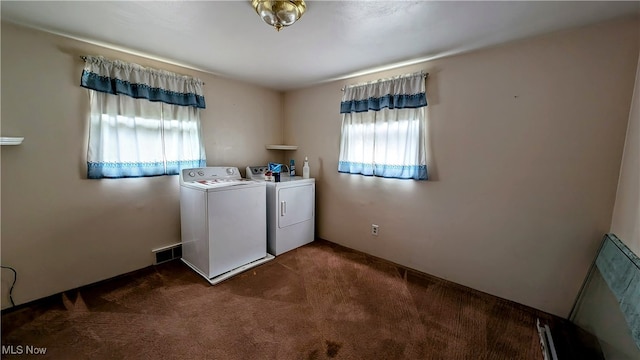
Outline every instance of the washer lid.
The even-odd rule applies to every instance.
[[[244,187],[251,186],[265,186],[264,182],[257,181],[246,179],[228,179],[221,178],[217,179],[207,179],[191,181],[186,181],[181,185],[185,186],[205,190],[209,190],[240,186]]]

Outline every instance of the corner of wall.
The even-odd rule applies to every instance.
[[[639,50],[635,82],[630,109],[624,148],[621,161],[613,213],[612,216],[610,231],[615,234],[633,251],[640,255],[640,181],[639,170],[637,165],[640,159],[640,52]]]

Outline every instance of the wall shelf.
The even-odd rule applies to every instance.
[[[295,145],[266,145],[266,149],[271,150],[297,150],[299,146]]]
[[[0,137],[0,145],[20,145],[22,142],[24,138],[22,137]]]

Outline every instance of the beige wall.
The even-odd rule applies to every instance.
[[[285,142],[301,146],[293,155],[297,162],[309,155],[312,176],[317,178],[317,232],[319,237],[393,261],[403,265],[562,316],[567,316],[603,235],[609,232],[638,58],[639,26],[637,20],[624,20],[549,35],[490,49],[432,61],[408,67],[285,93]],[[337,173],[340,130],[339,106],[342,86],[418,70],[428,71],[427,89],[429,105],[427,111],[431,156],[430,168],[432,180],[423,182],[357,176]],[[369,235],[372,222],[380,225],[380,236]]]
[[[629,120],[619,181],[613,215],[611,228],[611,232],[617,235],[636,254],[640,256],[640,143],[640,60],[636,71],[635,86],[632,105],[629,115]]]
[[[79,86],[83,64],[79,55],[96,54],[199,77],[206,83],[204,88],[207,105],[201,116],[207,155],[208,165],[229,165],[241,167],[266,163],[275,155],[265,149],[264,144],[282,142],[282,93],[114,51],[96,46],[3,23],[1,48],[2,92],[2,136],[25,136],[23,145],[1,147],[1,230],[2,264],[16,268],[19,276],[13,296],[17,304],[152,265],[152,249],[180,241],[178,176],[107,180],[87,180],[85,167],[88,100],[87,91]],[[2,270],[2,308],[9,306],[7,293],[12,277],[12,272]]]

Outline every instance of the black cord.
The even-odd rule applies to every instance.
[[[14,279],[9,292],[9,296],[12,306],[16,306],[15,305],[12,295],[13,289],[17,280],[17,273],[15,269],[11,267],[7,266],[4,266],[0,265],[1,268],[5,268],[10,270],[13,271],[14,275]]]

